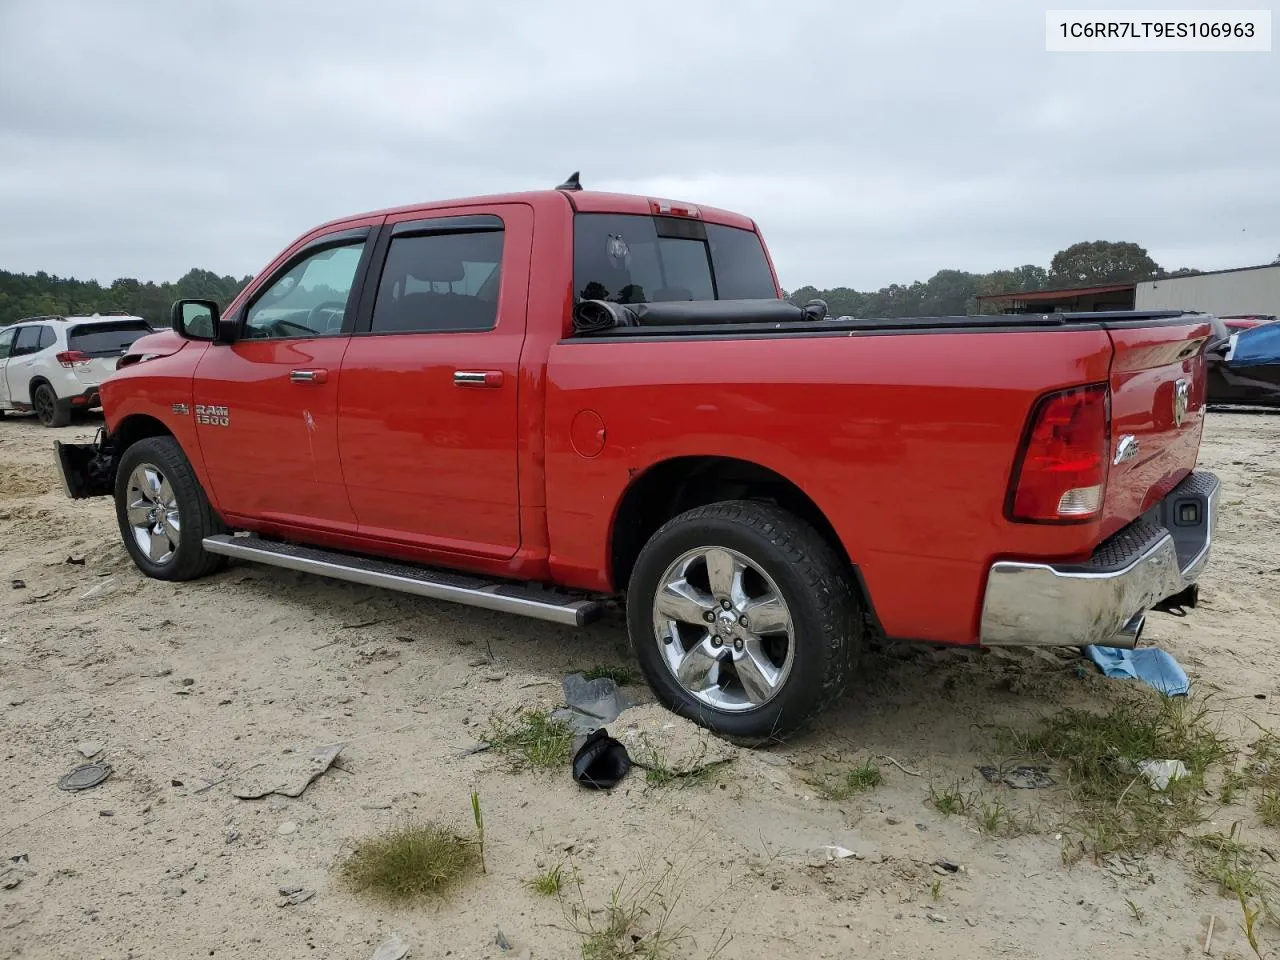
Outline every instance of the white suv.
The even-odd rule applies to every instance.
[[[70,422],[72,411],[86,410],[100,405],[99,384],[116,369],[116,361],[136,339],[155,330],[143,318],[125,315],[95,316],[88,317],[67,317],[45,316],[24,319],[0,330],[0,417],[7,411],[34,411],[40,422],[49,427],[63,426]]]

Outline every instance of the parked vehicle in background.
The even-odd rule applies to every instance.
[[[1280,407],[1280,322],[1271,321],[1233,332],[1225,341],[1209,347],[1206,351],[1208,377],[1207,398],[1209,404]]]
[[[1218,481],[1194,470],[1203,426],[1206,316],[1176,311],[833,320],[819,301],[799,308],[784,301],[756,223],[738,214],[669,200],[583,191],[574,178],[556,190],[441,202],[364,214],[321,226],[294,241],[227,308],[194,299],[174,304],[173,330],[139,340],[103,388],[106,430],[94,444],[57,444],[58,461],[70,497],[113,496],[125,548],[147,576],[180,582],[213,573],[230,557],[580,626],[625,594],[630,640],[649,683],[668,707],[722,733],[753,740],[783,736],[834,701],[850,679],[854,652],[871,633],[944,644],[1135,645],[1153,605],[1195,606],[1197,580],[1208,558]]]
[[[1237,332],[1267,323],[1275,322],[1278,318],[1273,315],[1236,315],[1234,316],[1225,316],[1220,318],[1231,332]]]
[[[128,315],[92,316],[85,317],[46,316],[27,318],[0,330],[0,416],[6,411],[34,412],[41,423],[48,427],[60,427],[69,423],[73,412],[101,406],[99,386],[115,370],[117,361],[138,338],[155,331],[144,319]]]

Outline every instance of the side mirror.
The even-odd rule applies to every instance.
[[[220,320],[220,312],[217,303],[211,300],[186,299],[173,302],[170,313],[171,328],[185,339],[205,341],[214,341],[219,332]]]

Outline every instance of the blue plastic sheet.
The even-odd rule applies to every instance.
[[[1102,671],[1107,677],[1134,679],[1142,681],[1165,695],[1172,696],[1185,695],[1189,689],[1189,680],[1184,670],[1170,654],[1157,648],[1125,649],[1095,645],[1084,648],[1084,652]]]

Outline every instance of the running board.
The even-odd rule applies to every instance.
[[[480,578],[306,546],[262,539],[256,536],[214,535],[203,540],[203,548],[211,553],[375,587],[573,626],[584,626],[597,618],[604,610],[603,602],[589,597],[534,585],[490,581]]]

